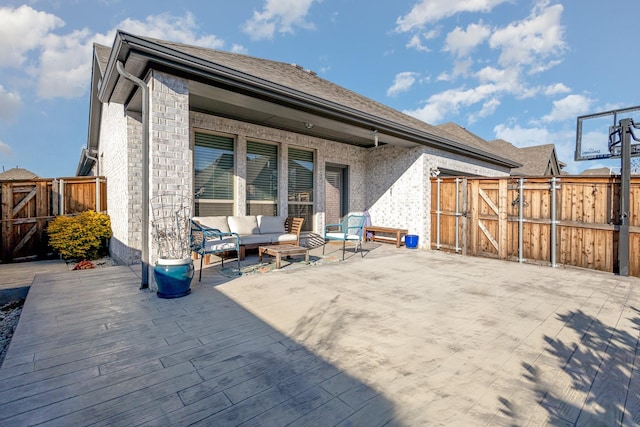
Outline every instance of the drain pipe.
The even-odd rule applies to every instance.
[[[142,91],[142,175],[142,243],[141,258],[142,264],[141,281],[140,290],[149,288],[149,128],[148,130],[149,122],[149,104],[148,87],[142,80],[134,76],[126,71],[121,61],[116,61],[116,69],[121,76],[137,85]]]
[[[96,165],[96,204],[95,208],[96,212],[101,212],[100,188],[100,180],[99,178],[100,174],[100,170],[99,161],[97,157],[97,151],[95,157],[89,154],[92,152],[95,152],[95,150],[84,149],[84,156],[89,159],[94,161]]]

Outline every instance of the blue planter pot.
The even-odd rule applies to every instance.
[[[189,294],[191,290],[190,285],[195,272],[192,259],[159,259],[154,268],[154,275],[156,283],[158,287],[157,296],[161,298],[178,298]]]

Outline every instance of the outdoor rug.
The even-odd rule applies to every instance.
[[[224,267],[219,270],[219,273],[226,277],[233,278],[237,277],[240,275],[248,275],[265,273],[270,272],[275,270],[275,257],[268,261],[270,257],[265,255],[263,259],[263,262],[239,267],[240,270],[235,266]],[[283,258],[281,261],[281,266],[280,270],[289,270],[306,267],[304,257],[300,256],[295,256],[290,259]],[[326,264],[339,261],[339,258],[332,256],[317,256],[309,255],[309,266],[314,266]]]

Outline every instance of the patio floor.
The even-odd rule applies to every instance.
[[[51,425],[216,425],[309,425],[402,426],[433,425],[499,426],[526,425],[637,425],[640,421],[640,382],[637,357],[640,320],[640,280],[572,268],[553,268],[370,244],[364,258],[350,252],[346,261],[231,278],[220,275],[216,265],[203,270],[203,282],[194,281],[191,295],[173,300],[158,299],[151,291],[139,291],[139,268],[119,267],[36,274],[0,375],[0,426]]]

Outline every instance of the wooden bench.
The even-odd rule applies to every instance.
[[[390,243],[395,243],[397,248],[398,248],[403,244],[402,237],[408,234],[408,230],[388,227],[374,226],[365,226],[363,230],[364,235],[366,240],[383,242]],[[372,235],[369,237],[369,233]],[[388,236],[393,235],[395,236]]]

